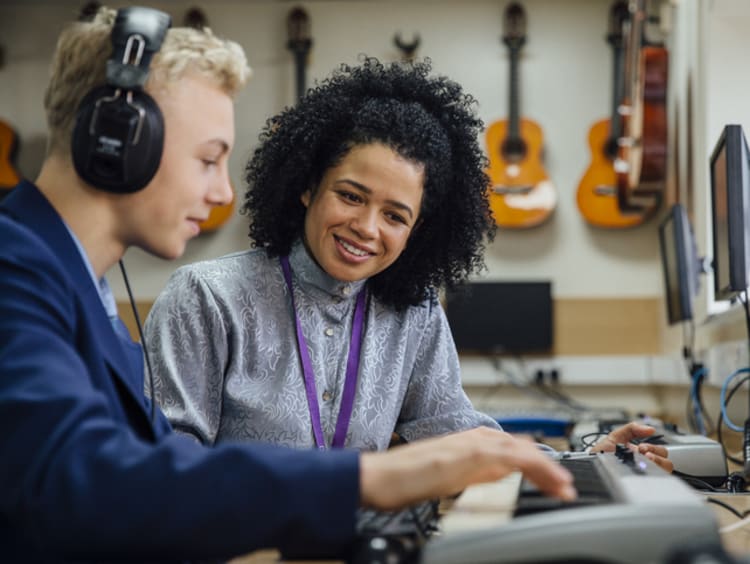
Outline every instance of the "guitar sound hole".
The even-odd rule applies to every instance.
[[[618,154],[618,140],[610,137],[604,145],[604,153],[610,160],[614,160]]]
[[[506,138],[503,142],[501,149],[504,159],[509,162],[517,162],[523,160],[527,152],[527,147],[525,141],[520,138]]]

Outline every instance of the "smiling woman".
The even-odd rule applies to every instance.
[[[339,164],[327,171],[317,189],[304,192],[301,199],[306,208],[304,241],[320,267],[332,277],[342,281],[355,281],[369,278],[388,268],[400,256],[417,221],[423,193],[424,168],[421,164],[401,158],[395,150],[379,143],[354,147]]]
[[[475,411],[461,388],[458,359],[446,317],[437,299],[438,290],[466,279],[482,262],[483,243],[495,233],[487,199],[483,155],[476,141],[482,124],[474,114],[474,100],[447,78],[430,76],[430,65],[423,62],[385,65],[368,58],[358,67],[342,66],[292,107],[270,119],[247,169],[248,190],[243,210],[251,219],[250,234],[256,249],[185,267],[176,272],[152,308],[146,327],[146,344],[155,363],[155,395],[175,428],[209,444],[230,440],[259,440],[306,448],[348,447],[371,450],[387,449],[394,431],[406,441],[482,425],[498,427],[494,420]]]

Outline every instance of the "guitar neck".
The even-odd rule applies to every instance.
[[[509,91],[509,114],[508,137],[512,139],[520,139],[520,122],[518,82],[519,66],[519,54],[518,49],[510,48],[510,68]]]
[[[306,70],[307,58],[312,46],[312,40],[308,38],[304,39],[289,39],[287,46],[292,53],[294,58],[295,74],[296,101],[298,101],[304,96],[306,89]]]
[[[623,99],[623,90],[624,84],[623,79],[624,65],[623,50],[622,46],[613,46],[612,50],[613,58],[613,87],[612,94],[610,139],[615,140],[621,136],[622,132],[622,125],[619,113],[619,107]]]
[[[297,102],[303,97],[306,90],[306,66],[307,50],[298,49],[294,51],[295,67],[296,97]]]

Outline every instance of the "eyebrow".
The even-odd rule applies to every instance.
[[[229,152],[229,146],[227,142],[219,138],[214,138],[216,139],[210,139],[202,144],[208,146],[214,145],[218,145],[221,150],[223,154]]]
[[[368,195],[372,195],[372,190],[368,187],[351,179],[345,178],[334,182],[334,184],[349,184]],[[405,203],[395,200],[386,200],[386,203],[407,213],[412,218],[414,217],[413,210]]]

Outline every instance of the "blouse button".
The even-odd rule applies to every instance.
[[[324,391],[323,395],[322,393],[322,398],[324,401],[328,401],[330,400],[332,396],[330,392],[328,391]]]
[[[334,332],[332,328],[326,328],[324,332],[326,336],[333,336]]]
[[[342,287],[342,293],[346,296],[350,295],[351,291],[351,286],[347,285]]]

